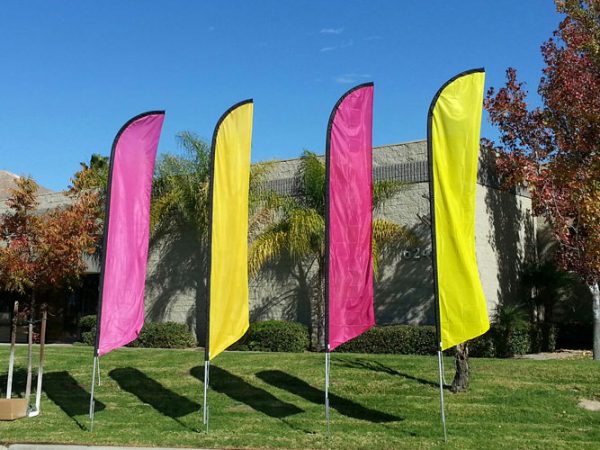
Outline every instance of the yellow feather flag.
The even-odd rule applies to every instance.
[[[220,119],[215,129],[212,145],[212,173],[209,197],[211,201],[209,283],[209,291],[206,360],[211,360],[242,337],[249,326],[248,281],[248,205],[253,107],[252,99],[232,106]]]
[[[432,189],[432,239],[436,296],[438,303],[438,327],[442,351],[485,333],[489,328],[489,318],[477,267],[475,247],[475,214],[477,170],[485,73],[482,68],[462,73],[448,81],[438,92],[431,104],[428,120],[428,144],[430,167],[430,185]]]

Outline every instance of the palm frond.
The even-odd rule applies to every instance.
[[[405,188],[406,184],[402,182],[391,180],[381,180],[373,184],[373,209],[377,210],[388,200],[392,198],[396,194]]]
[[[269,227],[256,237],[250,246],[248,262],[250,275],[255,276],[265,264],[279,257],[287,251],[288,231],[280,224],[276,224]]]
[[[373,239],[375,239],[380,247],[392,245],[419,245],[421,241],[417,234],[405,226],[383,219],[373,219]]]
[[[325,227],[324,217],[318,211],[312,208],[299,208],[292,211],[289,217],[289,230],[288,243],[291,256],[296,259],[301,259],[310,254],[320,253],[322,251]]]
[[[305,150],[301,158],[299,171],[302,182],[301,185],[301,192],[304,199],[308,206],[315,209],[323,214],[324,208],[325,184],[326,171],[324,163],[315,153]]]

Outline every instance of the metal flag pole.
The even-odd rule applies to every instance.
[[[447,432],[444,399],[444,394],[442,350],[440,310],[439,281],[438,275],[437,252],[436,227],[435,204],[433,160],[432,130],[433,112],[438,98],[443,88],[443,86],[435,95],[430,105],[427,120],[427,142],[429,190],[431,241],[432,270],[434,298],[434,306],[436,325],[436,340],[438,344],[438,365],[439,381],[440,403],[440,413],[444,437],[444,441],[447,442]]]
[[[97,370],[98,382],[98,386],[102,385],[101,384],[100,373],[100,361],[98,358],[97,363]]]
[[[327,345],[327,349],[325,353],[325,413],[326,419],[327,431],[328,437],[330,434],[330,410],[329,395],[330,373],[330,358],[331,354],[329,349],[329,345]]]
[[[95,396],[96,373],[98,373],[98,385],[100,385],[99,350],[101,327],[104,280],[104,276],[106,267],[106,252],[108,245],[111,194],[112,188],[113,171],[117,144],[122,133],[132,121],[133,122],[137,117],[129,120],[119,131],[115,137],[112,145],[109,163],[109,169],[105,199],[104,212],[104,226],[102,242],[102,247],[100,272],[98,290],[98,296],[96,320],[96,336],[93,357],[93,365],[92,380],[90,392],[89,417],[91,421],[90,427],[90,431],[93,431],[95,412]]]
[[[441,341],[438,352],[438,359],[439,379],[440,401],[441,418],[443,426],[444,437],[444,441],[447,442],[447,431],[445,413],[444,396],[444,392],[443,385],[444,387],[443,376],[443,365],[442,358]]]
[[[18,315],[18,301],[15,301],[14,305],[13,314],[11,322],[11,343],[9,360],[9,364],[7,384],[7,389],[6,398],[10,399],[12,395],[12,389],[14,366],[14,361],[16,338]]]
[[[90,431],[93,431],[95,402],[94,400],[95,390],[95,384],[96,380],[95,379],[97,367],[98,357],[95,353],[93,360],[93,368],[91,388],[90,396],[89,411],[89,417],[91,421]]]
[[[206,309],[205,313],[206,333],[204,371],[203,419],[203,423],[207,434],[209,430],[209,415],[208,392],[210,373],[210,319],[211,297],[212,250],[213,226],[214,190],[215,166],[217,137],[221,123],[228,114],[234,107],[232,107],[221,116],[214,128],[211,145],[209,173],[208,200],[208,262],[205,275],[206,297]]]
[[[203,399],[203,423],[206,429],[207,434],[209,430],[209,412],[208,397],[207,399],[208,393],[209,378],[210,368],[210,361],[206,360],[204,364],[204,376]]]

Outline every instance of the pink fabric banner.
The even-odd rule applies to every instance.
[[[124,125],[116,136],[111,154],[106,227],[104,238],[104,257],[100,283],[101,292],[100,325],[97,346],[97,355],[103,355],[136,339],[144,323],[144,294],[149,238],[149,218],[152,181],[156,154],[165,112],[155,111],[136,116]]]
[[[372,140],[373,84],[369,83],[352,89],[342,97],[334,109],[330,120],[327,150],[328,168],[328,213],[329,235],[327,291],[328,299],[328,343],[330,351],[374,326],[372,247]]]

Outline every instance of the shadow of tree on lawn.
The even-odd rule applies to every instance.
[[[310,385],[304,381],[294,376],[278,370],[261,371],[256,374],[258,378],[273,386],[287,391],[303,398],[306,400],[316,404],[324,404],[324,391],[316,388]],[[400,421],[404,418],[368,408],[352,401],[331,393],[329,395],[331,407],[335,409],[340,413],[346,416],[375,423],[380,423]]]

